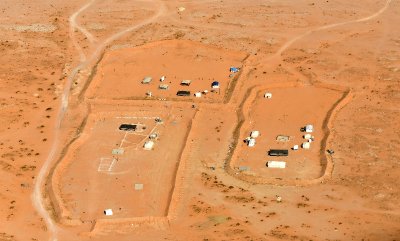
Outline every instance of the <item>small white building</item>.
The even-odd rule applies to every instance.
[[[302,148],[305,149],[310,149],[311,143],[309,142],[303,142],[302,144]]]
[[[202,95],[202,93],[200,92],[196,92],[194,95],[195,97],[200,98]]]
[[[259,131],[251,131],[250,136],[251,138],[255,138],[259,137],[260,133]]]
[[[299,149],[299,145],[294,145],[292,149],[293,150],[298,150]]]
[[[286,166],[286,162],[282,161],[268,161],[266,166],[269,168],[285,168]]]
[[[160,81],[161,82],[163,82],[166,78],[166,76],[161,76]]]
[[[313,125],[308,124],[308,125],[305,126],[305,132],[310,133],[314,132],[313,131]]]
[[[312,135],[308,133],[309,134],[305,134],[304,137],[303,135],[304,139],[308,140],[312,138]]]
[[[151,150],[153,148],[154,144],[154,142],[152,141],[146,141],[143,147],[145,150]]]
[[[272,93],[268,92],[264,94],[264,98],[270,99],[271,97],[272,99]]]
[[[112,216],[113,214],[113,213],[112,209],[105,209],[104,212],[105,215],[108,216]]]
[[[252,138],[250,138],[247,143],[248,146],[250,147],[254,147],[256,143],[256,140]]]

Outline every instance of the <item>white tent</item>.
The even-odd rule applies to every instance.
[[[249,147],[251,147],[255,146],[256,140],[252,138],[250,138],[247,143]]]
[[[199,98],[203,95],[202,94],[201,92],[197,92],[193,95],[195,95],[195,97]]]
[[[304,137],[304,139],[309,140],[307,139],[311,139],[312,135],[311,137],[311,134],[305,134]]]
[[[309,143],[311,142],[306,142],[302,143],[302,148],[305,149],[310,149],[311,144]]]
[[[113,214],[113,213],[112,209],[105,209],[104,212],[105,215],[108,216],[112,216]]]
[[[313,125],[308,124],[308,125],[305,126],[305,132],[310,133],[314,132],[313,131]]]
[[[267,167],[272,168],[285,168],[286,166],[286,162],[282,161],[268,161],[267,163]]]
[[[299,146],[298,145],[294,145],[292,149],[294,150],[298,150],[299,148]]]
[[[146,150],[151,150],[153,148],[154,144],[154,142],[152,141],[147,141],[146,143],[145,141],[144,148]]]
[[[251,131],[250,136],[252,138],[257,138],[260,134],[260,132],[258,131]]]
[[[267,92],[267,93],[264,94],[264,98],[270,99],[271,97],[272,99],[272,93]]]

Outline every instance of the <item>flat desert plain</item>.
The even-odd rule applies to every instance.
[[[0,5],[0,117],[0,240],[16,241],[31,240],[69,241],[74,240],[183,240],[215,241],[224,240],[400,240],[400,27],[400,0],[328,1],[298,0],[262,1],[210,0],[198,1],[158,0],[100,0],[42,1],[3,0]]]

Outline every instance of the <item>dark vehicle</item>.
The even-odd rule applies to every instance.
[[[177,94],[177,96],[190,96],[190,91],[178,91]]]
[[[271,156],[288,156],[288,150],[272,149],[268,151],[268,155]]]
[[[135,131],[137,127],[137,125],[131,124],[121,124],[119,128],[119,130],[128,131]]]

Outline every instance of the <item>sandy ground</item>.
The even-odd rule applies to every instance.
[[[0,72],[0,173],[0,240],[298,240],[400,240],[399,165],[400,56],[400,32],[395,24],[400,22],[400,1],[395,1],[285,1],[111,1],[5,1],[1,3]],[[329,123],[328,144],[335,152],[330,160],[333,168],[325,181],[302,186],[257,184],[242,179],[227,171],[227,167],[241,151],[242,139],[249,130],[247,111],[260,109],[252,118],[263,120],[268,118],[290,135],[300,135],[295,130],[303,121],[295,108],[282,108],[284,100],[269,109],[256,102],[248,104],[252,91],[293,82],[305,87],[277,90],[277,101],[280,94],[300,97],[302,88],[312,89],[319,85],[335,85],[351,91],[353,98],[338,107]],[[175,117],[183,122],[181,127],[171,125],[171,133],[166,130],[159,147],[171,156],[164,169],[149,177],[145,187],[161,183],[173,187],[173,191],[152,192],[142,198],[131,195],[137,203],[157,198],[155,212],[138,203],[137,210],[117,212],[112,218],[105,219],[100,212],[105,205],[132,207],[129,199],[120,193],[137,181],[128,174],[118,181],[97,171],[100,157],[108,152],[108,142],[118,144],[121,135],[113,131],[118,124],[114,117],[140,112],[132,106],[141,106],[141,111],[152,112],[165,108],[166,103],[172,111],[183,110]],[[181,78],[187,75],[198,52],[207,53],[205,60],[197,65],[208,71],[193,70],[191,78],[219,78],[223,86],[229,84],[223,99],[212,98],[208,101],[142,100],[131,98],[115,99],[114,91],[121,91],[126,96],[141,96],[148,90],[135,83],[133,90],[125,87],[127,78],[118,78],[105,63],[113,57],[118,74],[136,74],[135,81],[140,81],[145,73],[156,76],[166,71],[159,66],[181,65],[167,68]],[[340,96],[331,92],[317,92],[312,99],[308,94],[300,102],[310,98],[317,111],[312,120],[318,128],[324,128],[322,119]],[[182,59],[170,55],[167,62],[156,58],[162,44],[172,40],[185,46]],[[147,64],[132,66],[132,73],[122,64],[153,44],[149,51],[154,54]],[[257,152],[251,153],[256,158],[265,159],[265,151],[273,141],[273,127],[266,123],[260,126],[266,141]],[[226,67],[237,63],[243,68],[235,80],[230,79]],[[158,169],[149,156],[138,165],[150,173]],[[57,183],[57,170],[69,155],[75,155]],[[117,192],[116,199],[103,195],[97,184]],[[93,117],[104,111],[109,108],[105,122],[93,122]],[[294,120],[282,126],[270,113]],[[128,151],[122,165],[131,166],[127,160],[140,154]],[[255,166],[251,169],[267,174],[264,166]],[[64,217],[65,212],[72,213],[74,221]],[[111,76],[105,86],[102,74]],[[82,152],[82,147],[91,150],[88,156]],[[281,202],[276,202],[276,195],[283,197]],[[318,162],[317,152],[311,158]],[[81,144],[75,152],[73,146]],[[168,94],[160,98],[172,98]]]

